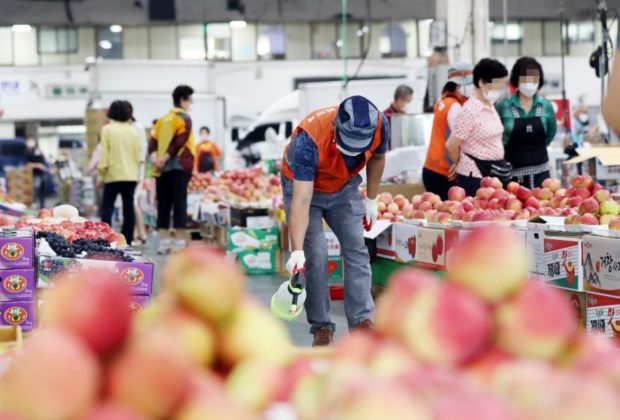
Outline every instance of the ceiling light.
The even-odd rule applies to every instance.
[[[26,24],[16,24],[11,26],[11,28],[13,32],[30,32],[32,28],[31,27],[30,25]]]
[[[247,22],[243,20],[235,20],[229,22],[230,27],[236,29],[244,28],[247,26]]]
[[[356,33],[358,37],[362,37],[364,34],[363,30],[358,30]]]
[[[113,45],[112,44],[109,40],[102,40],[99,42],[99,46],[103,49],[107,50],[112,49]]]
[[[116,25],[111,25],[109,28],[110,31],[114,33],[119,33],[123,31],[123,27],[120,25],[114,24]]]

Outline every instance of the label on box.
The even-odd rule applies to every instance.
[[[442,269],[445,265],[445,238],[444,229],[438,229],[422,227],[418,227],[416,238],[415,260],[419,266],[434,269]]]
[[[274,250],[261,251],[255,250],[250,250],[248,251],[241,251],[237,253],[237,261],[244,272],[248,274],[271,274],[276,272],[277,268],[277,258],[276,258],[278,251]]]
[[[396,261],[403,263],[409,263],[415,261],[417,246],[416,247],[417,241],[416,235],[418,226],[404,223],[397,223],[393,225],[393,237],[396,257]]]
[[[337,257],[341,255],[341,247],[339,241],[337,237],[333,231],[329,231],[325,230],[325,239],[326,237],[328,256]]]
[[[28,269],[0,270],[0,301],[29,300],[34,300],[35,298],[36,281],[34,268]]]
[[[545,274],[544,244],[545,232],[544,224],[528,223],[526,234],[526,247],[529,258],[529,265],[530,263],[529,272],[540,274]]]
[[[34,234],[32,230],[28,229],[2,229],[0,232],[0,269],[27,268],[34,266]]]
[[[567,297],[569,305],[573,311],[578,328],[585,328],[587,319],[587,293],[563,288],[554,286],[554,289],[558,290]]]
[[[337,257],[329,256],[327,265],[328,281],[332,283],[341,283],[343,279],[343,262],[341,257]]]
[[[589,235],[583,237],[583,261],[584,283],[585,289],[590,291],[620,296],[620,239],[614,238],[607,238]]]
[[[606,337],[616,337],[620,336],[620,298],[611,296],[607,296],[591,293],[587,293],[586,302],[587,300],[586,330],[589,335],[602,335]]]
[[[149,295],[152,293],[153,281],[153,263],[145,260],[141,261],[125,262],[85,259],[69,258],[65,258],[57,257],[40,257],[37,284],[39,288],[53,287],[56,280],[64,276],[78,273],[90,268],[102,268],[119,274],[128,286],[131,294],[138,295]]]
[[[248,217],[246,221],[247,227],[251,229],[267,229],[275,227],[275,221],[272,217],[268,216],[255,216],[253,217]]]
[[[376,239],[376,247],[377,255],[384,258],[391,259],[395,259],[396,255],[395,248],[395,244],[393,238],[393,225],[392,225],[381,233]]]
[[[573,238],[560,238],[545,236],[544,241],[544,256],[545,272],[543,273],[545,281],[557,286],[573,290],[583,291],[583,278],[581,260],[581,240]]]
[[[135,315],[144,309],[150,302],[150,296],[140,295],[131,295],[130,300],[129,307],[132,315]]]
[[[266,250],[279,249],[279,228],[261,229],[239,228],[228,228],[228,250],[231,251],[236,252],[244,250]]]
[[[15,326],[20,326],[23,332],[28,332],[34,329],[37,323],[37,307],[36,302],[31,300],[32,301],[22,301],[0,302],[0,325]]]

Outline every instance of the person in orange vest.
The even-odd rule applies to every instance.
[[[422,173],[422,179],[426,190],[437,194],[444,200],[448,200],[448,189],[457,184],[449,179],[449,175],[451,164],[446,155],[446,142],[452,131],[458,114],[473,89],[473,65],[465,63],[460,63],[448,68],[448,80],[443,90],[441,99],[434,105],[434,117],[430,141]]]
[[[294,131],[283,157],[282,180],[285,208],[289,226],[292,251],[285,268],[291,274],[305,270],[307,296],[305,307],[311,333],[314,337],[313,346],[332,345],[335,326],[330,317],[330,298],[327,274],[328,255],[323,225],[324,219],[340,241],[344,266],[345,310],[349,329],[373,329],[374,302],[371,293],[371,272],[368,252],[364,240],[364,228],[370,230],[378,215],[377,195],[389,142],[389,124],[385,116],[367,99],[361,96],[351,96],[337,106],[317,110],[306,116]],[[364,199],[359,189],[362,179],[359,174],[365,167],[367,176],[367,195]]]
[[[199,132],[200,135],[198,144],[196,145],[195,162],[195,171],[199,173],[203,173],[215,171],[219,169],[218,161],[221,156],[221,152],[216,143],[211,140],[210,135],[210,129],[204,125]]]

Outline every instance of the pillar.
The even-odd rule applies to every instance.
[[[489,0],[436,0],[436,20],[446,22],[448,54],[451,62],[468,62],[475,64],[479,59],[490,56],[489,17]]]

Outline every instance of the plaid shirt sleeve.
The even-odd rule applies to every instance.
[[[454,129],[452,133],[455,137],[462,140],[466,140],[470,135],[476,123],[476,115],[467,107],[463,107],[457,116]]]

